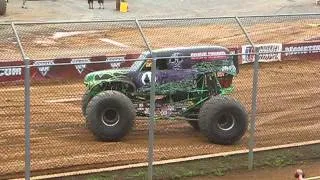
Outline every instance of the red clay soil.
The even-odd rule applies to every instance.
[[[90,168],[106,167],[146,161],[147,155],[148,124],[147,120],[137,120],[135,128],[127,138],[121,142],[106,143],[97,141],[86,127],[81,112],[80,99],[85,90],[81,82],[69,81],[69,82],[46,84],[33,84],[31,91],[32,116],[31,121],[31,152],[33,176],[38,173],[61,172]],[[291,61],[266,64],[261,64],[259,78],[258,114],[256,124],[256,147],[263,147],[303,141],[319,140],[320,119],[320,61]],[[17,176],[24,170],[24,108],[23,85],[11,86],[13,87],[4,86],[0,88],[1,100],[0,117],[2,121],[0,128],[0,179]],[[155,148],[155,160],[159,160],[182,157],[232,151],[247,148],[248,140],[248,134],[236,145],[226,146],[211,144],[198,132],[192,129],[185,121],[156,121]],[[242,65],[239,76],[235,79],[234,84],[237,88],[233,95],[246,106],[247,110],[251,113],[252,72],[252,65]]]
[[[28,57],[35,60],[42,59],[48,59],[86,57],[97,56],[126,54],[131,53],[139,53],[147,49],[138,29],[133,22],[127,23],[123,22],[121,23],[100,23],[78,24],[52,24],[30,25],[18,25],[17,28],[23,47]],[[221,45],[229,48],[250,43],[234,19],[221,19],[219,20],[206,20],[207,24],[189,20],[183,21],[162,21],[159,27],[156,22],[142,22],[142,28],[153,49],[183,46],[210,45]],[[274,18],[275,19],[244,19],[243,21],[245,28],[248,32],[251,39],[254,43],[285,43],[308,42],[319,41],[319,28],[313,24],[319,24],[319,18],[309,19],[282,20]],[[21,59],[21,56],[16,45],[14,35],[10,26],[2,26],[3,30],[1,35],[6,38],[0,39],[0,60],[14,60]],[[120,46],[109,42],[115,41],[122,44]],[[69,34],[78,32],[81,34]],[[110,41],[108,42],[103,41],[103,39]],[[58,36],[62,34],[67,36]],[[174,23],[175,26],[169,25]],[[254,23],[258,21],[261,23]],[[185,25],[178,25],[180,23]]]

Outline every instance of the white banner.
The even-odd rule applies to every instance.
[[[272,43],[268,44],[258,44],[254,46],[259,48],[259,53],[263,53],[259,55],[259,62],[264,62],[281,61],[281,53],[280,53],[282,50],[282,44],[278,43]],[[249,63],[254,62],[255,56],[254,48],[250,45],[243,45],[242,48],[242,63]],[[277,53],[271,53],[273,52],[279,52]]]

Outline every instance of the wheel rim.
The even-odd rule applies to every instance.
[[[114,109],[107,109],[105,110],[104,110],[102,114],[101,121],[102,121],[104,125],[109,126],[113,126],[117,125],[120,120],[120,116],[118,112]]]
[[[232,129],[235,125],[235,117],[233,115],[227,114],[223,114],[225,115],[222,115],[220,119],[218,121],[217,126],[220,130],[227,131]]]

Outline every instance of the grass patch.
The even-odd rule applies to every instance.
[[[184,179],[189,177],[206,176],[223,176],[227,173],[233,170],[247,170],[248,166],[248,154],[243,154],[239,155],[236,155],[221,157],[178,163],[154,166],[154,172],[153,179]],[[279,168],[296,164],[303,160],[320,159],[320,144],[318,145],[312,145],[292,148],[266,151],[254,153],[254,168],[268,167]],[[124,179],[147,179],[148,171],[148,167],[138,168],[114,171],[80,176],[68,177],[63,179],[83,179],[90,180],[111,179],[109,180]]]
[[[284,167],[288,165],[292,165],[296,163],[295,158],[298,155],[293,154],[290,152],[285,152],[287,153],[283,153],[270,156],[267,156],[265,160],[265,165],[272,167]]]

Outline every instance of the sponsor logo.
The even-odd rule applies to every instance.
[[[242,63],[247,63],[254,62],[255,56],[253,53],[254,53],[254,48],[248,45],[246,46],[242,46]]]
[[[226,52],[224,51],[213,51],[209,52],[203,52],[191,53],[190,55],[192,60],[211,60],[226,59],[227,57]]]
[[[83,72],[87,65],[88,64],[80,64],[83,63],[90,63],[90,60],[88,59],[72,59],[71,62],[73,64],[75,64],[75,67],[79,73],[80,74]]]
[[[112,69],[116,69],[121,67],[121,65],[125,59],[124,57],[108,57],[106,60],[107,63],[109,63]]]
[[[284,51],[286,52],[285,55],[286,56],[293,55],[306,54],[319,53],[320,51],[320,45],[307,45],[303,46],[295,46],[285,47]]]
[[[52,67],[47,65],[54,65],[54,61],[53,60],[49,60],[47,61],[36,61],[35,60],[34,65],[37,66],[38,71],[43,75],[41,76],[46,76],[49,71],[50,71],[50,67]]]
[[[0,68],[0,77],[5,76],[18,76],[22,75],[22,68],[16,68],[12,67],[14,68]]]
[[[180,53],[175,53],[170,57],[172,57],[169,61],[169,63],[172,68],[172,69],[177,70],[182,68],[181,66],[183,62],[183,58],[180,58],[178,57],[183,55]]]
[[[278,43],[274,43],[270,44],[259,44],[254,47],[259,48],[259,52],[257,53],[260,53],[258,59],[259,62],[279,61],[281,61],[281,58],[282,44]],[[251,45],[246,45],[242,46],[242,63],[247,63],[254,62],[255,58],[254,49]]]

